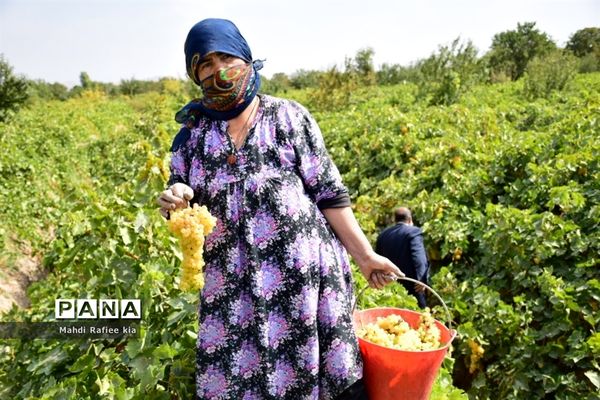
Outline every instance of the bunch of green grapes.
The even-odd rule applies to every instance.
[[[182,272],[179,288],[184,291],[195,290],[200,290],[204,285],[204,280],[202,269],[204,265],[203,254],[204,239],[212,230],[215,226],[216,222],[216,218],[211,215],[205,206],[199,206],[195,203],[192,208],[186,208],[180,209],[170,212],[170,218],[167,223],[170,230],[179,240],[183,255]]]
[[[421,314],[417,328],[413,329],[400,315],[392,314],[386,317],[378,317],[376,323],[369,323],[357,331],[358,336],[373,343],[386,347],[400,350],[413,351],[433,350],[440,347],[440,341],[441,333],[428,309],[422,314]]]
[[[423,346],[421,350],[430,350],[435,349],[440,347],[441,334],[440,329],[436,326],[435,321],[430,312],[431,311],[427,307],[420,317],[417,332],[418,332]]]
[[[485,351],[481,344],[474,340],[469,338],[467,343],[471,351],[469,367],[469,372],[472,374],[476,373],[477,371],[481,369],[481,365],[480,361],[483,357]]]

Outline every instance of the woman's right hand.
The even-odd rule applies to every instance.
[[[157,203],[160,207],[159,211],[164,218],[169,218],[169,211],[181,208],[185,208],[189,206],[189,200],[193,199],[194,193],[192,188],[182,183],[175,183],[166,190],[161,193],[157,199]]]

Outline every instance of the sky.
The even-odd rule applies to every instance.
[[[429,56],[442,45],[448,45],[456,38],[471,40],[481,55],[489,50],[494,34],[516,29],[518,23],[532,22],[560,46],[564,46],[573,33],[586,27],[600,26],[600,0],[311,0],[293,1],[275,0],[0,0],[0,52],[18,75],[72,86],[79,83],[79,74],[85,70],[93,81],[118,82],[125,79],[157,79],[161,77],[185,78],[183,45],[189,29],[198,21],[211,17],[230,19],[236,24],[251,47],[254,58],[267,59],[262,74],[268,77],[277,72],[292,73],[301,69],[325,69],[335,66],[342,67],[346,57],[353,57],[358,50],[370,47],[374,50],[374,61],[376,68],[385,63],[406,65]]]

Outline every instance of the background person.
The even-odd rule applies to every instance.
[[[376,246],[376,252],[388,258],[405,273],[407,277],[417,280],[428,285],[429,265],[425,251],[422,230],[418,227],[414,226],[411,211],[405,207],[400,207],[395,210],[395,217],[396,225],[387,228],[381,232],[377,239]],[[416,297],[420,308],[426,308],[425,287],[406,281],[400,281],[410,294]]]

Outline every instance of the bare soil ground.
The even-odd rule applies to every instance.
[[[0,315],[12,308],[15,303],[18,307],[25,308],[29,307],[30,303],[26,293],[27,287],[34,282],[44,278],[47,274],[41,264],[41,256],[33,255],[30,247],[20,246],[19,252],[20,254],[12,264],[8,266],[7,261],[0,260]]]

